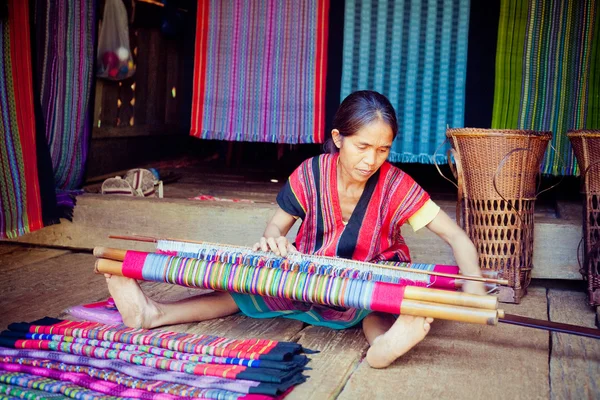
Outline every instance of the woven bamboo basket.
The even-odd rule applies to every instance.
[[[600,306],[600,130],[580,130],[578,131],[570,131],[566,134],[570,140],[580,167],[584,195],[583,216],[583,234],[584,254],[581,271],[582,275],[588,286],[588,300],[591,306]]]
[[[531,278],[533,251],[534,204],[537,192],[537,178],[539,174],[542,160],[548,144],[552,137],[552,132],[544,132],[463,128],[464,129],[447,129],[447,136],[452,145],[451,153],[454,159],[453,172],[458,182],[457,220],[474,243],[478,251],[481,268],[500,272],[504,278],[509,280],[509,287],[501,289],[499,300],[505,302],[518,303],[525,294]]]

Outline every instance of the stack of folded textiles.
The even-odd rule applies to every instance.
[[[206,399],[241,399],[264,400],[283,397],[307,378],[303,373],[309,360],[306,354],[313,353],[296,343],[259,339],[234,340],[216,336],[128,328],[123,325],[109,325],[93,322],[78,322],[47,317],[30,323],[14,323],[0,334],[0,399],[20,398],[25,399],[61,398],[88,399],[126,398],[149,399],[201,398]]]

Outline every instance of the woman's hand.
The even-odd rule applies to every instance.
[[[293,216],[284,211],[279,207],[267,225],[262,237],[259,242],[254,244],[253,251],[261,250],[266,252],[271,251],[275,253],[276,255],[285,257],[291,251],[297,251],[294,246],[290,243],[285,236],[296,221],[298,217]]]
[[[259,242],[254,244],[253,251],[261,250],[266,252],[271,251],[275,253],[276,255],[286,257],[289,252],[297,251],[295,247],[291,244],[285,236],[280,236],[276,238],[272,237],[262,237]]]

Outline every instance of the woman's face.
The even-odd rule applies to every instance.
[[[335,144],[339,149],[339,162],[342,167],[342,171],[352,179],[358,182],[366,182],[381,166],[386,160],[389,154],[393,140],[393,133],[391,128],[388,124],[381,120],[376,120],[357,131],[354,135],[343,137],[336,128],[332,132],[332,136]]]

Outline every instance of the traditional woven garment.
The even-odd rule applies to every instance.
[[[502,0],[498,37],[495,95],[492,128],[519,129],[554,132],[553,145],[557,150],[548,149],[542,169],[544,173],[556,175],[571,175],[577,173],[576,161],[566,134],[567,129],[599,128],[597,115],[598,107],[600,53],[593,39],[598,37],[600,28],[597,2],[593,0],[570,1]]]
[[[429,200],[429,195],[409,176],[399,169],[386,162],[380,168],[367,182],[363,192],[347,224],[343,221],[337,185],[338,154],[325,154],[305,161],[294,171],[277,197],[277,203],[284,211],[303,220],[296,239],[295,244],[299,252],[306,254],[333,256],[363,261],[410,261],[410,253],[401,235],[401,226]]]
[[[15,400],[19,399],[34,400],[59,399],[67,399],[69,398],[59,393],[50,393],[39,390],[29,389],[24,388],[17,386],[5,384],[0,384],[0,400]]]
[[[47,360],[59,362],[63,369],[71,366],[81,369],[88,367],[97,373],[107,370],[113,371],[110,376],[115,378],[118,374],[129,377],[137,382],[144,381],[151,381],[156,382],[155,388],[185,388],[191,393],[195,393],[194,388],[201,389],[203,394],[217,392],[221,394],[227,392],[242,394],[262,394],[272,396],[281,395],[288,387],[284,385],[271,384],[239,379],[234,380],[209,376],[203,376],[159,370],[141,365],[135,365],[119,360],[104,360],[52,351],[23,349],[10,349],[0,347],[0,357],[8,360],[34,360],[38,362],[51,362]]]
[[[386,1],[374,0],[345,0],[343,59],[341,93],[342,98],[357,90],[372,89],[387,96],[398,114],[399,134],[394,143],[389,158],[392,162],[411,162],[432,163],[436,149],[445,139],[446,126],[462,127],[464,116],[465,86],[469,13],[469,0],[447,0],[435,2],[420,0]],[[445,160],[444,151],[435,157],[438,162]]]
[[[198,2],[194,80],[192,106],[191,135],[199,138],[238,141],[286,143],[309,143],[322,142],[324,130],[326,61],[329,0],[287,1],[272,0],[262,1],[202,0]]]
[[[245,396],[237,392],[215,389],[201,389],[191,386],[158,381],[135,378],[119,372],[113,371],[109,369],[100,369],[79,365],[71,365],[49,360],[42,360],[31,358],[25,358],[5,357],[0,359],[0,370],[3,363],[25,366],[39,367],[41,373],[46,369],[70,372],[84,373],[93,378],[122,385],[131,388],[140,389],[149,392],[167,394],[177,396],[197,398],[222,399],[238,399],[242,397],[245,399],[264,400],[272,399],[270,396],[263,396],[255,395]],[[36,370],[18,370],[15,365],[14,370],[26,372],[36,375]]]
[[[90,100],[93,94],[96,23],[96,0],[35,0],[35,23],[37,55],[36,75],[40,92],[38,100],[41,104],[46,137],[50,148],[56,185],[57,189],[77,189],[82,182],[91,130],[91,117]]]
[[[87,349],[92,352],[94,348],[102,348],[102,354],[119,354],[119,358],[130,360],[138,358],[149,358],[158,363],[160,359],[170,359],[203,363],[229,365],[237,365],[255,368],[265,367],[287,371],[303,367],[307,362],[307,358],[300,358],[296,360],[284,361],[257,360],[234,357],[219,357],[210,355],[192,354],[165,349],[154,346],[121,343],[112,341],[73,337],[64,335],[12,332],[2,333],[2,338],[12,338],[18,341],[22,340],[27,341],[34,340],[39,348],[54,350],[68,347],[70,352],[74,349]],[[117,352],[106,352],[105,349],[117,350]]]
[[[37,391],[41,391],[53,394],[60,394],[68,398],[80,400],[110,400],[125,399],[124,397],[112,396],[68,382],[34,375],[25,373],[11,372],[0,373],[0,384],[15,386],[22,388],[22,392],[21,396],[27,396],[27,389],[33,389]],[[12,388],[9,392],[11,396],[17,395]],[[2,388],[3,385],[0,388],[4,391],[8,391],[6,387]]]
[[[35,127],[29,28],[29,9],[27,1],[12,0],[8,1],[8,19],[0,19],[1,44],[0,50],[0,238],[11,238],[40,229],[43,225],[36,156]]]
[[[161,393],[156,393],[141,389],[128,387],[117,383],[91,377],[85,373],[58,370],[42,367],[10,363],[0,362],[0,382],[3,376],[13,376],[16,374],[26,374],[41,378],[46,378],[62,382],[65,386],[70,383],[78,386],[104,395],[150,400],[175,400],[179,397],[173,395]],[[7,381],[13,383],[14,380]]]
[[[303,354],[304,350],[299,344],[256,339],[234,340],[213,336],[187,334],[154,330],[131,329],[121,325],[110,326],[98,323],[68,321],[46,318],[32,323],[17,323],[9,325],[10,331],[0,333],[0,346],[18,349],[33,349],[27,353],[12,353],[6,350],[0,350],[0,356],[15,357],[40,358],[50,354],[65,353],[62,357],[51,356],[49,360],[87,365],[95,367],[114,368],[115,363],[91,364],[89,358],[101,360],[118,360],[159,370],[232,380],[243,379],[240,387],[228,385],[239,390],[225,390],[221,382],[211,380],[182,379],[179,374],[176,379],[162,373],[150,373],[136,370],[133,376],[142,376],[146,379],[165,381],[198,387],[204,390],[187,390],[191,393],[202,393],[202,397],[215,398],[236,395],[228,392],[236,391],[250,399],[261,400],[260,395],[277,395],[307,379],[301,374],[308,360]],[[82,357],[63,359],[65,355],[73,355]],[[117,371],[129,374],[121,365]],[[39,355],[38,350],[52,350]],[[244,384],[248,380],[253,380],[254,384]]]

